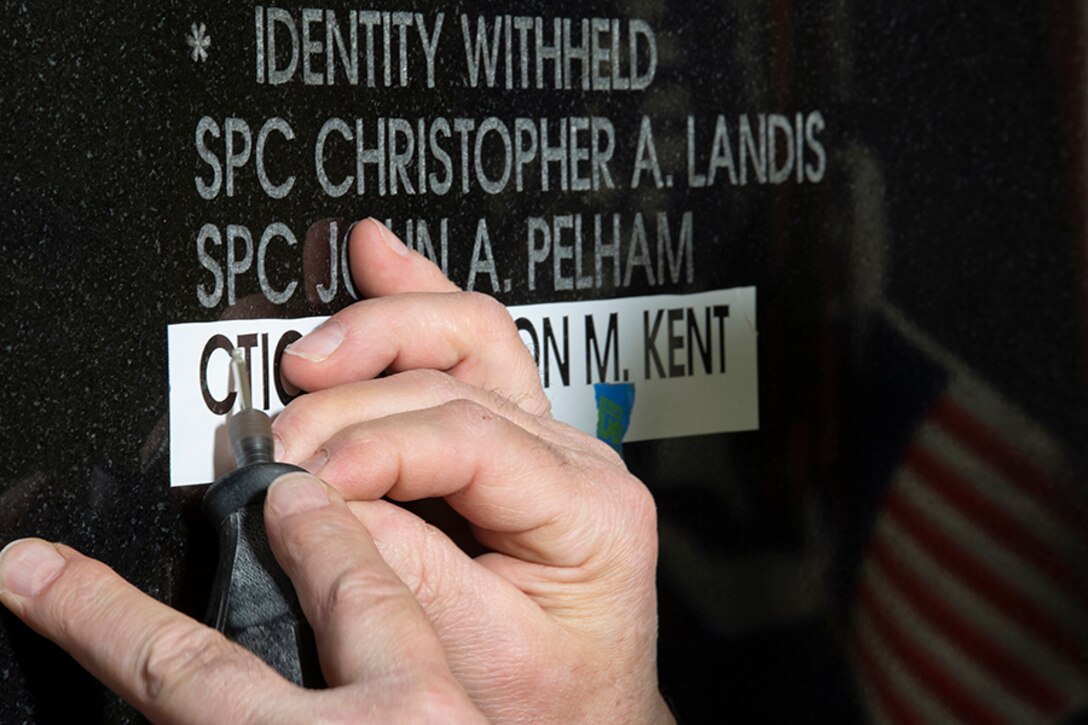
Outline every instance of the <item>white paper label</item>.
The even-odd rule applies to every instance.
[[[636,397],[625,441],[635,441],[755,429],[759,427],[755,287],[747,287],[685,295],[665,295],[509,307],[523,339],[534,355],[556,418],[593,435],[597,427],[596,383],[632,383]],[[250,368],[254,405],[273,414],[284,408],[276,362],[284,346],[322,323],[324,316],[286,320],[259,319],[177,324],[168,326],[171,486],[208,483],[232,467],[225,431],[225,413],[231,399],[229,377],[230,350],[241,346]]]

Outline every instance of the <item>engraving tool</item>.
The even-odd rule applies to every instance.
[[[263,504],[267,487],[284,473],[304,471],[299,467],[274,461],[274,448],[270,418],[264,412],[253,407],[249,371],[240,349],[232,351],[231,369],[236,396],[234,409],[228,418],[227,427],[237,467],[210,486],[203,499],[203,512],[218,530],[219,556],[208,612],[209,623],[230,638],[256,654],[292,682],[309,687],[323,687],[313,634],[301,611],[292,583],[276,562],[268,542],[264,525]]]

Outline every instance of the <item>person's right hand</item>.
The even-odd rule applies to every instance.
[[[460,291],[423,257],[408,250],[383,226],[369,220],[356,226],[351,238],[351,263],[357,286],[369,299],[346,309],[289,349],[282,366],[289,381],[311,392],[292,403],[274,423],[282,461],[299,463],[341,491],[374,539],[381,554],[422,605],[445,650],[451,670],[483,712],[495,721],[602,722],[666,721],[672,719],[658,691],[656,667],[656,515],[651,495],[607,445],[553,419],[532,359],[505,309],[489,297]],[[437,529],[382,496],[403,502],[442,496],[471,525],[474,536],[491,552],[472,559]],[[365,584],[346,576],[338,585],[346,599]]]

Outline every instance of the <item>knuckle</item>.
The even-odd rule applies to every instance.
[[[537,413],[535,409],[525,410],[521,408],[521,404],[527,402],[531,405],[534,402],[525,400],[531,396],[524,394],[517,399],[495,389],[487,389],[485,395],[490,407],[498,411],[507,417],[516,418],[519,414],[524,413],[537,419],[538,424],[543,424],[541,420],[543,416]]]
[[[306,440],[309,436],[309,428],[319,411],[319,407],[323,401],[322,390],[295,398],[281,411],[274,418],[272,422],[272,431],[286,442],[295,441],[297,446],[298,439]]]
[[[586,436],[584,438],[586,448],[610,464],[621,468],[626,472],[626,466],[620,453],[609,444],[598,438]]]
[[[627,552],[626,558],[637,568],[644,568],[644,562],[656,560],[658,544],[657,533],[657,510],[656,503],[650,490],[639,479],[627,473],[617,488],[617,499],[623,510],[625,544],[622,548]]]
[[[581,445],[572,446],[572,450],[579,451],[578,459],[583,460],[588,457],[589,461],[586,465],[585,472],[591,479],[603,482],[609,491],[609,497],[616,502],[629,524],[629,530],[639,535],[656,534],[657,518],[657,506],[652,492],[642,481],[628,470],[621,456],[607,443],[575,432]]]
[[[656,527],[657,508],[655,499],[647,486],[641,481],[633,476],[628,476],[626,486],[630,510],[636,519],[653,528]]]
[[[464,426],[477,427],[494,423],[496,416],[491,410],[475,401],[464,398],[455,398],[439,406],[439,412],[450,419],[452,423]]]
[[[292,401],[274,417],[271,424],[273,431],[281,434],[290,430],[292,426],[293,420],[299,413],[299,408],[306,404],[302,402],[307,396],[301,396]]]
[[[632,526],[631,531],[643,537],[648,534],[656,535],[657,517],[657,509],[655,500],[648,487],[633,475],[627,474],[624,478],[621,487],[621,500],[625,506]]]
[[[321,391],[317,391],[308,395],[302,395],[295,398],[288,403],[273,422],[273,426],[290,424],[294,422],[295,417],[305,418],[306,413],[318,398]]]
[[[175,621],[157,629],[146,639],[139,658],[137,674],[141,699],[151,703],[163,700],[176,688],[191,678],[198,676],[214,681],[228,671],[252,668],[255,664],[252,658],[217,632],[193,621]]]
[[[476,291],[467,291],[459,293],[470,305],[478,308],[479,311],[484,314],[494,314],[500,311],[505,312],[505,307],[493,297],[484,293]]]
[[[533,395],[527,396],[527,410],[539,418],[543,419],[547,419],[551,417],[553,413],[552,403],[544,394],[542,389],[535,390]],[[536,370],[535,365],[529,369],[532,371],[530,379],[534,388],[539,388],[540,384],[538,379],[535,376]],[[532,359],[526,349],[527,360],[532,363]]]
[[[345,387],[334,390],[327,389],[312,391],[294,398],[277,414],[272,423],[273,430],[296,430],[301,433],[314,418],[337,404],[344,393]]]
[[[504,333],[514,329],[513,321],[506,307],[492,296],[473,291],[461,293],[473,309],[472,314],[474,319],[480,320],[487,330]]]
[[[283,435],[293,435],[306,436],[314,421],[320,417],[340,407],[346,391],[352,393],[356,384],[349,384],[333,389],[316,390],[294,398],[275,417],[272,422],[273,431]]]

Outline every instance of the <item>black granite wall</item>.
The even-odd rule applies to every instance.
[[[451,277],[468,284],[476,219],[487,218],[500,282],[477,274],[476,287],[512,304],[757,287],[760,421],[759,430],[628,444],[625,457],[659,499],[662,543],[660,580],[662,688],[682,720],[845,721],[947,714],[974,720],[989,708],[1059,719],[1088,703],[1085,444],[1088,439],[1088,227],[1084,9],[1075,3],[691,2],[404,3],[379,9],[445,18],[429,85],[427,57],[415,26],[393,27],[388,82],[381,49],[353,84],[339,57],[316,51],[282,83],[270,82],[290,56],[260,57],[255,27],[272,16],[243,3],[9,3],[4,8],[0,210],[0,442],[0,541],[31,534],[64,541],[105,561],[152,595],[200,618],[215,554],[213,536],[197,512],[200,490],[168,488],[166,325],[237,314],[226,297],[200,299],[215,279],[195,250],[202,226],[244,225],[256,237],[279,220],[301,241],[270,252],[265,274],[278,287],[294,275],[303,283],[290,301],[273,305],[253,268],[237,276],[243,315],[290,316],[330,311],[350,298],[316,304],[298,252],[308,231],[322,220],[378,216],[406,234],[407,219],[449,220]],[[540,183],[539,175],[488,194],[470,162],[470,188],[463,189],[457,131],[449,133],[451,189],[421,191],[414,158],[396,195],[375,185],[332,194],[313,167],[313,138],[333,116],[375,135],[381,119],[444,120],[608,118],[615,135],[614,188]],[[628,42],[632,18],[652,32],[656,66],[644,89],[613,88],[631,75],[630,58],[586,89],[575,59],[569,88],[557,87],[551,64],[521,88],[520,51],[496,56],[496,88],[471,73],[462,41],[461,14],[474,26],[480,16],[568,18],[577,37],[583,18],[615,18],[602,36]],[[526,219],[568,214],[655,218],[660,212],[675,225],[691,214],[693,258],[675,279],[639,268],[568,291],[544,263],[530,288]],[[0,626],[0,722],[132,721],[136,714],[6,613]],[[784,173],[733,179],[713,141],[717,118],[724,118],[739,172],[742,125],[785,124],[772,139],[781,172],[788,149],[800,153]],[[267,119],[284,118],[296,140],[273,130],[266,144],[268,186],[297,178],[282,200],[262,187],[255,156],[226,178],[226,138],[254,145]],[[328,142],[328,186],[355,172],[344,134]],[[652,124],[662,179],[648,165],[635,183],[642,118]],[[493,133],[481,152],[485,180],[503,176],[500,136]],[[368,7],[330,2],[314,33]],[[1038,692],[1007,684],[1015,662],[1044,683]],[[633,76],[649,73],[649,44],[636,46]],[[197,141],[205,116],[220,133],[205,132],[206,155]],[[300,33],[302,8],[281,6]],[[1013,704],[986,698],[995,681]],[[716,150],[715,181],[705,178]]]

